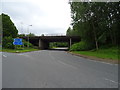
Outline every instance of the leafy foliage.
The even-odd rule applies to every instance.
[[[50,43],[50,48],[55,47],[67,47],[68,45],[68,43],[64,42],[54,42]]]
[[[75,51],[88,50],[92,48],[93,46],[87,43],[88,42],[81,41],[81,42],[73,44],[70,48],[70,51]]]
[[[30,33],[26,35],[26,36],[32,37],[36,35],[32,33]]]
[[[17,37],[25,37],[27,35],[23,34],[18,34]]]
[[[25,47],[27,47],[29,43],[29,47],[33,47],[33,45],[27,41],[23,39],[23,43]]]
[[[10,36],[14,38],[17,37],[18,31],[14,24],[11,20],[9,16],[8,15],[2,14],[2,18],[3,32],[3,39],[5,37],[9,37]]]
[[[108,44],[112,43],[113,45],[117,45],[117,43],[119,35],[120,21],[120,7],[120,3],[110,2],[78,2],[70,2],[71,10],[72,25],[72,29],[69,28],[67,31],[67,35],[71,35],[74,36],[79,35],[81,37],[82,41],[84,41],[90,44],[94,44],[96,47],[97,50],[101,45]]]
[[[9,37],[5,37],[3,38],[3,42],[2,46],[3,48],[14,49],[14,48],[19,49],[23,48],[23,45],[15,45],[17,46],[13,45],[14,37],[13,39],[10,35]],[[24,45],[24,47],[27,47],[29,43],[29,48],[30,46],[32,49],[33,45],[32,44],[23,39],[23,41],[22,41]]]
[[[2,43],[2,16],[0,14],[0,46]]]
[[[26,35],[24,34],[18,34],[17,37],[23,37],[27,36],[32,37],[36,35],[32,33],[30,33]]]
[[[17,37],[22,37],[26,35],[24,34],[22,34],[18,35],[18,31],[14,24],[11,20],[9,16],[4,14],[1,14],[0,16],[2,16],[2,20],[3,30],[3,41],[2,39],[3,45],[2,44],[3,48],[14,49],[15,48],[19,48],[17,49],[21,48],[21,45],[15,45],[17,46],[13,45],[13,39]],[[24,47],[28,47],[26,46],[29,45],[29,47],[33,47],[34,46],[30,43],[24,40],[23,41]],[[34,34],[30,33],[29,36],[29,37],[36,36]]]
[[[4,37],[3,40],[2,47],[5,48],[14,49],[13,40],[14,39],[10,36],[8,37]]]

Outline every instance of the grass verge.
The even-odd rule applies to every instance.
[[[89,51],[72,51],[72,53],[74,53],[88,56],[93,56],[98,58],[105,59],[118,60],[118,49],[116,47],[112,47],[110,48],[101,48],[97,51],[93,50]]]
[[[39,49],[30,48],[26,48],[24,49],[16,49],[18,50],[12,49],[2,49],[2,52],[7,52],[16,53],[29,52],[34,51],[38,51]]]

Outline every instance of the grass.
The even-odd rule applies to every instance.
[[[50,48],[52,49],[57,48],[59,48],[54,46],[52,47]]]
[[[16,53],[29,52],[34,51],[38,51],[39,49],[30,48],[20,49],[4,49],[3,47],[2,52],[7,52]]]
[[[75,53],[88,56],[93,56],[98,58],[107,59],[118,60],[118,51],[117,47],[112,47],[110,48],[100,48],[97,52],[96,50],[86,51],[73,51],[73,53]]]

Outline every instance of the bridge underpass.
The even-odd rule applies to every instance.
[[[73,43],[78,42],[82,41],[81,40],[79,36],[36,36],[32,37],[29,37],[29,42],[33,44],[34,45],[40,47],[38,48],[43,50],[44,49],[49,49],[49,43],[54,42],[67,42],[68,44],[68,49]],[[27,40],[28,40],[28,37],[21,37],[23,38]]]

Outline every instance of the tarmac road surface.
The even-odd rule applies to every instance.
[[[3,57],[2,62],[2,87],[5,88],[117,88],[119,83],[118,82],[118,65],[101,62],[93,60],[91,60],[76,56],[70,54],[64,51],[50,50],[40,50],[42,51],[37,51],[25,53],[6,53],[4,52],[2,56]]]

